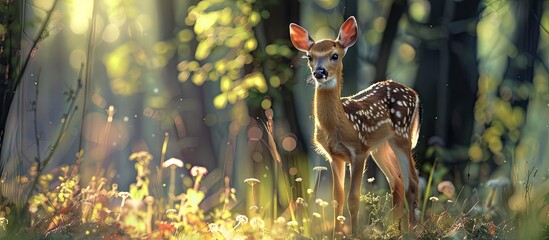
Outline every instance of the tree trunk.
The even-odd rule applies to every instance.
[[[0,92],[2,96],[0,100],[0,150],[2,147],[6,123],[11,103],[14,97],[16,86],[17,88],[16,77],[20,66],[22,53],[21,48],[21,39],[23,32],[23,21],[22,14],[25,1],[10,1],[2,6],[1,12],[3,17],[0,21],[2,21],[2,25],[6,26],[6,31],[4,34],[0,43],[2,50],[0,53]],[[2,172],[4,164],[0,163],[0,173]]]
[[[421,127],[421,137],[416,152],[423,153],[418,155],[420,159],[425,158],[424,154],[431,145],[440,145],[446,148],[448,153],[440,157],[449,164],[462,164],[468,159],[466,150],[470,144],[474,123],[474,105],[476,100],[478,73],[476,25],[478,18],[480,1],[448,1],[430,1],[431,5],[430,18],[428,22],[420,27],[430,35],[423,38],[417,51],[419,64],[416,78],[415,87],[421,97],[423,109],[423,121]],[[417,26],[420,23],[411,23]],[[434,36],[442,36],[438,38]]]

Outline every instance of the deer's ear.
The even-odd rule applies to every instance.
[[[304,52],[308,52],[311,46],[313,45],[314,41],[308,33],[308,31],[304,28],[296,24],[292,23],[289,25],[290,35],[291,41],[295,48],[299,50]]]
[[[357,35],[358,29],[357,22],[354,16],[351,16],[344,22],[340,28],[339,33],[337,40],[343,47],[345,49],[352,46],[356,43],[357,39]]]

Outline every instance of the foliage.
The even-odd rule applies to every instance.
[[[284,214],[271,221],[263,217],[260,208],[270,207],[258,203],[246,214],[231,211],[232,207],[239,202],[235,197],[235,190],[226,186],[223,194],[207,196],[200,186],[201,181],[207,173],[203,167],[196,166],[190,171],[195,178],[195,183],[175,198],[178,200],[172,205],[166,204],[162,196],[152,196],[147,190],[147,183],[153,157],[150,153],[142,151],[131,154],[129,160],[134,162],[137,173],[134,193],[120,191],[118,184],[109,182],[106,178],[92,178],[88,184],[81,184],[78,174],[72,174],[71,167],[64,165],[40,176],[38,191],[30,199],[27,211],[30,217],[23,225],[12,228],[6,228],[12,220],[13,214],[7,205],[1,206],[1,222],[0,237],[22,237],[30,239],[37,239],[45,236],[55,238],[91,238],[108,235],[119,238],[188,239],[246,239],[250,238],[271,239],[293,239],[341,237],[331,235],[332,224],[335,217],[331,215],[332,209],[327,201],[320,198],[315,198],[317,189],[307,191],[307,196],[293,198],[289,207],[295,215],[290,218]],[[437,182],[439,193],[434,196],[429,193],[424,196],[430,196],[428,206],[424,211],[425,218],[413,230],[406,231],[393,216],[392,197],[384,189],[376,187],[375,178],[370,178],[366,193],[360,197],[363,226],[362,233],[358,238],[387,239],[403,238],[410,239],[438,239],[442,238],[455,239],[467,238],[482,239],[506,238],[514,234],[515,224],[507,215],[503,218],[494,218],[494,210],[501,207],[509,197],[508,190],[511,182],[507,179],[495,179],[487,183],[490,193],[484,202],[474,196],[460,199],[454,195],[455,188],[444,189],[441,185],[450,183]],[[249,178],[244,181],[250,186],[249,191],[254,191],[254,186],[262,184],[259,179]],[[216,206],[205,211],[202,205],[212,197]],[[343,221],[347,227],[351,223],[342,216],[337,216],[337,221]],[[319,174],[327,169],[322,167],[314,167]],[[504,198],[498,201],[493,200],[499,196]],[[141,187],[137,188],[139,182]]]
[[[188,15],[185,19],[185,23],[192,29],[184,29],[178,32],[180,48],[185,48],[195,40],[197,45],[193,57],[180,62],[178,66],[180,81],[191,81],[195,84],[201,86],[206,81],[218,81],[220,93],[213,99],[213,106],[219,109],[225,108],[229,104],[234,104],[238,101],[245,99],[251,95],[263,95],[269,90],[269,86],[276,88],[288,81],[293,76],[293,70],[276,64],[282,59],[290,59],[293,53],[286,44],[273,43],[267,44],[262,38],[264,33],[256,30],[262,19],[269,17],[269,12],[262,10],[251,0],[224,1],[212,0],[207,0],[190,7]],[[270,108],[269,104],[263,108]]]

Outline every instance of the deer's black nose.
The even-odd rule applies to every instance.
[[[322,67],[318,67],[314,72],[313,74],[316,79],[323,79],[327,78],[328,74],[327,70],[326,69]]]

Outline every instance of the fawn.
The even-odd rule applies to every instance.
[[[336,205],[334,215],[343,216],[345,165],[350,164],[350,190],[348,196],[348,207],[350,214],[353,235],[358,234],[358,216],[361,185],[367,157],[371,155],[377,165],[386,177],[390,187],[397,217],[401,220],[406,207],[410,227],[416,224],[415,212],[418,206],[418,178],[411,150],[416,146],[419,135],[421,113],[418,94],[412,89],[391,80],[379,82],[349,97],[341,97],[343,58],[348,48],[356,43],[358,29],[356,19],[350,16],[341,26],[336,40],[326,40],[314,41],[305,28],[293,23],[289,25],[291,42],[299,50],[305,52],[315,85],[313,104],[313,111],[315,127],[313,138],[317,151],[329,161],[332,173],[333,189],[333,197]],[[344,223],[334,219],[334,232],[342,233]]]

